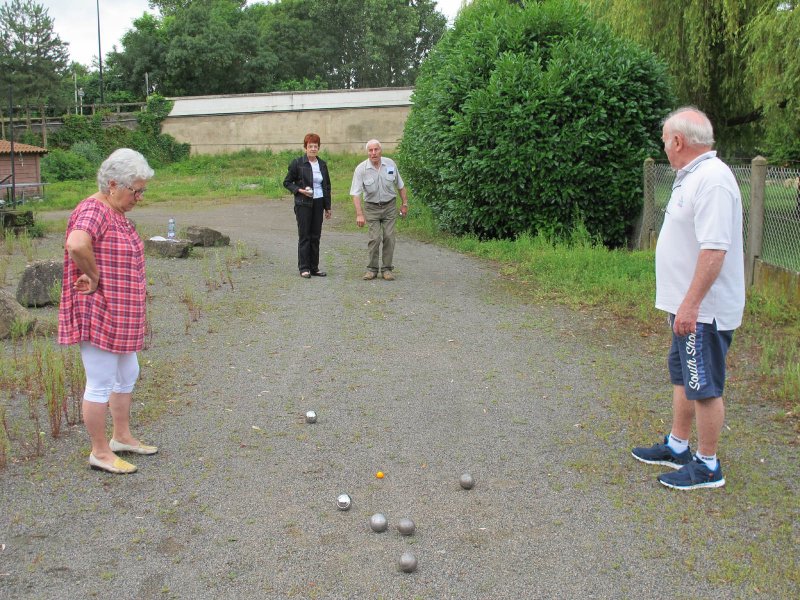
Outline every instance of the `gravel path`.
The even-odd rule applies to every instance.
[[[656,471],[634,463],[618,432],[605,439],[587,433],[605,414],[609,378],[597,365],[631,362],[630,348],[612,347],[585,333],[590,318],[557,307],[520,304],[507,294],[490,264],[402,237],[398,240],[396,282],[361,282],[366,258],[366,233],[339,232],[326,223],[322,243],[327,278],[300,279],[296,272],[296,230],[288,201],[252,201],[188,212],[172,209],[179,225],[210,225],[240,242],[249,259],[230,268],[232,284],[208,290],[229,253],[208,249],[187,260],[148,259],[152,347],[141,354],[143,386],[167,372],[171,379],[156,382],[168,409],[155,421],[135,428],[145,440],[163,449],[154,457],[137,457],[137,475],[112,476],[87,469],[88,444],[81,427],[56,443],[53,453],[34,463],[10,465],[0,476],[0,598],[386,598],[465,599],[731,597],[734,591],[709,584],[701,569],[684,572],[679,535],[634,518],[621,498],[629,486],[656,505],[671,494],[653,482]],[[632,475],[622,486],[580,467],[606,454],[611,463],[630,461]],[[651,395],[666,393],[661,359],[642,358],[636,384]],[[130,213],[142,231],[156,233],[169,216],[167,207],[153,206]],[[397,570],[398,557],[408,549],[419,557],[419,569],[410,575]],[[379,535],[368,530],[368,517],[378,511],[388,515],[390,530]],[[412,517],[417,527],[414,536],[402,537],[393,527],[401,517]],[[336,511],[335,497],[343,491],[354,497],[351,511]],[[478,482],[471,492],[460,489],[457,477],[468,470]],[[308,426],[302,417],[307,409],[317,410],[319,422]],[[200,308],[190,322],[187,298]]]

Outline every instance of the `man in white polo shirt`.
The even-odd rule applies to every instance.
[[[402,217],[406,215],[408,208],[408,199],[405,187],[396,165],[391,159],[382,157],[382,149],[379,140],[373,139],[366,143],[368,159],[358,165],[354,172],[350,192],[355,206],[357,227],[362,227],[368,223],[368,246],[369,262],[363,280],[372,280],[378,276],[380,262],[382,265],[382,278],[390,281],[395,279],[393,272],[393,258],[395,243],[395,223],[397,214],[396,197],[399,193],[402,200],[400,211]],[[362,193],[364,202],[362,207],[361,199]]]
[[[673,427],[662,443],[632,449],[633,457],[645,463],[665,465],[678,470],[658,476],[658,481],[668,487],[678,489],[716,488],[726,484],[716,453],[725,415],[723,399],[726,354],[736,328],[741,324],[745,300],[741,194],[732,172],[713,152],[713,128],[706,115],[694,107],[685,107],[672,112],[664,122],[662,134],[665,151],[676,176],[656,250],[656,307],[667,312],[672,330],[672,346],[667,360],[673,387]],[[698,451],[693,456],[688,446],[693,419],[697,424]]]

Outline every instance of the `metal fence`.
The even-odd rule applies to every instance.
[[[743,221],[748,278],[752,281],[753,262],[757,257],[764,262],[796,272],[800,272],[800,170],[769,166],[762,157],[757,157],[748,165],[736,165],[730,166],[741,190],[743,206]],[[657,235],[661,228],[675,175],[668,162],[647,159],[644,164],[644,206],[639,248],[653,247]]]

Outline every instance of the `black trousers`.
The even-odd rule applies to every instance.
[[[314,198],[312,206],[295,205],[294,209],[298,227],[298,268],[301,273],[305,271],[315,272],[319,270],[319,252],[323,219],[324,211],[322,198]]]

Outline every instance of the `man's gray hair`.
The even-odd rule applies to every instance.
[[[370,139],[372,140],[367,141],[365,145],[365,150],[369,151],[369,148],[368,148],[370,144],[375,144],[375,142],[378,146],[378,147],[382,149],[382,146],[379,140],[375,139]]]
[[[715,142],[714,139],[713,127],[708,117],[704,112],[693,106],[684,106],[673,111],[665,118],[663,123],[668,132],[681,134],[689,146],[702,146],[713,147]]]
[[[154,176],[154,172],[143,155],[137,151],[127,148],[120,148],[112,153],[101,165],[97,173],[97,180],[99,191],[105,194],[109,193],[109,185],[112,180],[123,186],[130,186],[135,180],[149,180]]]

